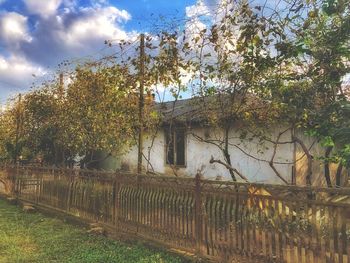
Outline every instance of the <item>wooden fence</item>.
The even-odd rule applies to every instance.
[[[350,263],[350,189],[333,189],[255,184],[202,180],[198,174],[195,178],[181,178],[109,173],[43,168],[27,168],[6,168],[1,171],[15,183],[14,191],[20,199],[62,210],[70,214],[92,221],[97,221],[112,227],[115,231],[135,235],[139,238],[159,243],[193,253],[216,262],[301,262],[305,263],[322,262]]]

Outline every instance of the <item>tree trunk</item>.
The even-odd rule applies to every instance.
[[[228,126],[226,127],[225,128],[225,137],[224,139],[225,143],[223,151],[224,156],[225,160],[230,167],[232,167],[231,158],[229,152],[229,133],[230,127]],[[231,169],[229,169],[229,172],[233,181],[237,181],[236,177],[233,170]]]
[[[62,168],[66,168],[66,158],[65,151],[62,146],[61,148],[60,146],[61,150],[61,159],[62,157],[61,164]]]
[[[307,168],[306,181],[306,185],[311,186],[312,184],[312,172],[313,158],[303,141],[294,135],[293,135],[292,139],[298,143],[302,148],[307,158]]]
[[[225,160],[230,167],[232,167],[230,155],[229,155],[228,151],[224,150],[223,151],[223,155],[224,153]],[[237,180],[234,173],[232,169],[228,169],[230,174],[233,181],[237,181]]]
[[[58,147],[54,141],[53,145],[54,149],[53,148],[54,156],[53,160],[54,166],[55,166],[57,167],[59,163],[58,158],[59,160],[59,152]]]
[[[326,181],[328,187],[331,188],[332,186],[330,175],[329,161],[328,159],[331,152],[333,148],[332,146],[328,147],[327,146],[325,153],[325,157],[324,170],[324,174]]]
[[[337,169],[336,174],[336,187],[339,187],[337,188],[341,187],[341,177],[343,168],[343,164],[340,162]]]

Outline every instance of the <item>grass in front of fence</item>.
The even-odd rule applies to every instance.
[[[128,245],[111,240],[105,237],[87,234],[85,229],[74,226],[57,219],[46,217],[39,213],[33,214],[29,214],[22,212],[20,208],[16,206],[11,205],[0,199],[0,262],[105,262],[148,262],[153,263],[164,262],[182,262],[181,259],[165,253],[149,249],[141,245]]]

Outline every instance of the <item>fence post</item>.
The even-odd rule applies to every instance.
[[[199,256],[201,254],[202,236],[203,223],[202,218],[202,207],[201,188],[201,175],[198,171],[195,177],[195,227],[196,247],[196,252]]]
[[[37,172],[35,175],[36,182],[35,180],[36,186],[35,191],[36,189],[36,195],[35,193],[36,197],[36,204],[40,203],[39,202],[40,194],[40,184],[39,175]]]
[[[5,184],[5,188],[8,193],[13,196],[13,195],[17,195],[15,196],[18,197],[17,194],[17,190],[19,189],[18,182],[18,177],[17,177],[15,169],[12,167],[6,167],[6,174],[7,184]]]
[[[114,220],[114,224],[117,231],[118,226],[119,210],[119,200],[120,182],[118,177],[118,173],[115,177],[114,182],[113,192],[114,202],[113,212]]]
[[[69,176],[68,175],[69,180],[68,195],[67,197],[66,210],[68,214],[70,211],[71,202],[73,194],[73,190],[75,179],[75,175],[74,173]]]
[[[134,218],[132,216],[132,220],[136,223],[136,234],[138,235],[140,231],[139,219],[141,218],[143,214],[139,205],[140,203],[140,199],[141,199],[140,195],[140,191],[142,187],[141,186],[142,175],[143,174],[139,173],[137,175],[137,180],[136,197],[136,204],[134,208],[131,209],[136,209],[136,213],[134,213]],[[133,212],[132,214],[130,215],[133,215]],[[146,213],[145,211],[144,213]]]
[[[17,165],[16,164],[14,176],[15,179],[18,183],[18,188],[17,197],[16,195],[17,199],[20,197],[22,190],[22,181],[19,177],[19,173],[18,169],[19,169]],[[12,185],[11,187],[13,187]]]

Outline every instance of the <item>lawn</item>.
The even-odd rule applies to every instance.
[[[181,259],[163,252],[150,249],[140,245],[129,245],[114,241],[102,236],[98,236],[87,233],[86,229],[65,223],[58,219],[47,217],[39,213],[31,214],[24,213],[19,207],[11,205],[0,199],[0,262],[66,262],[152,262],[156,263],[167,262],[183,262]]]

